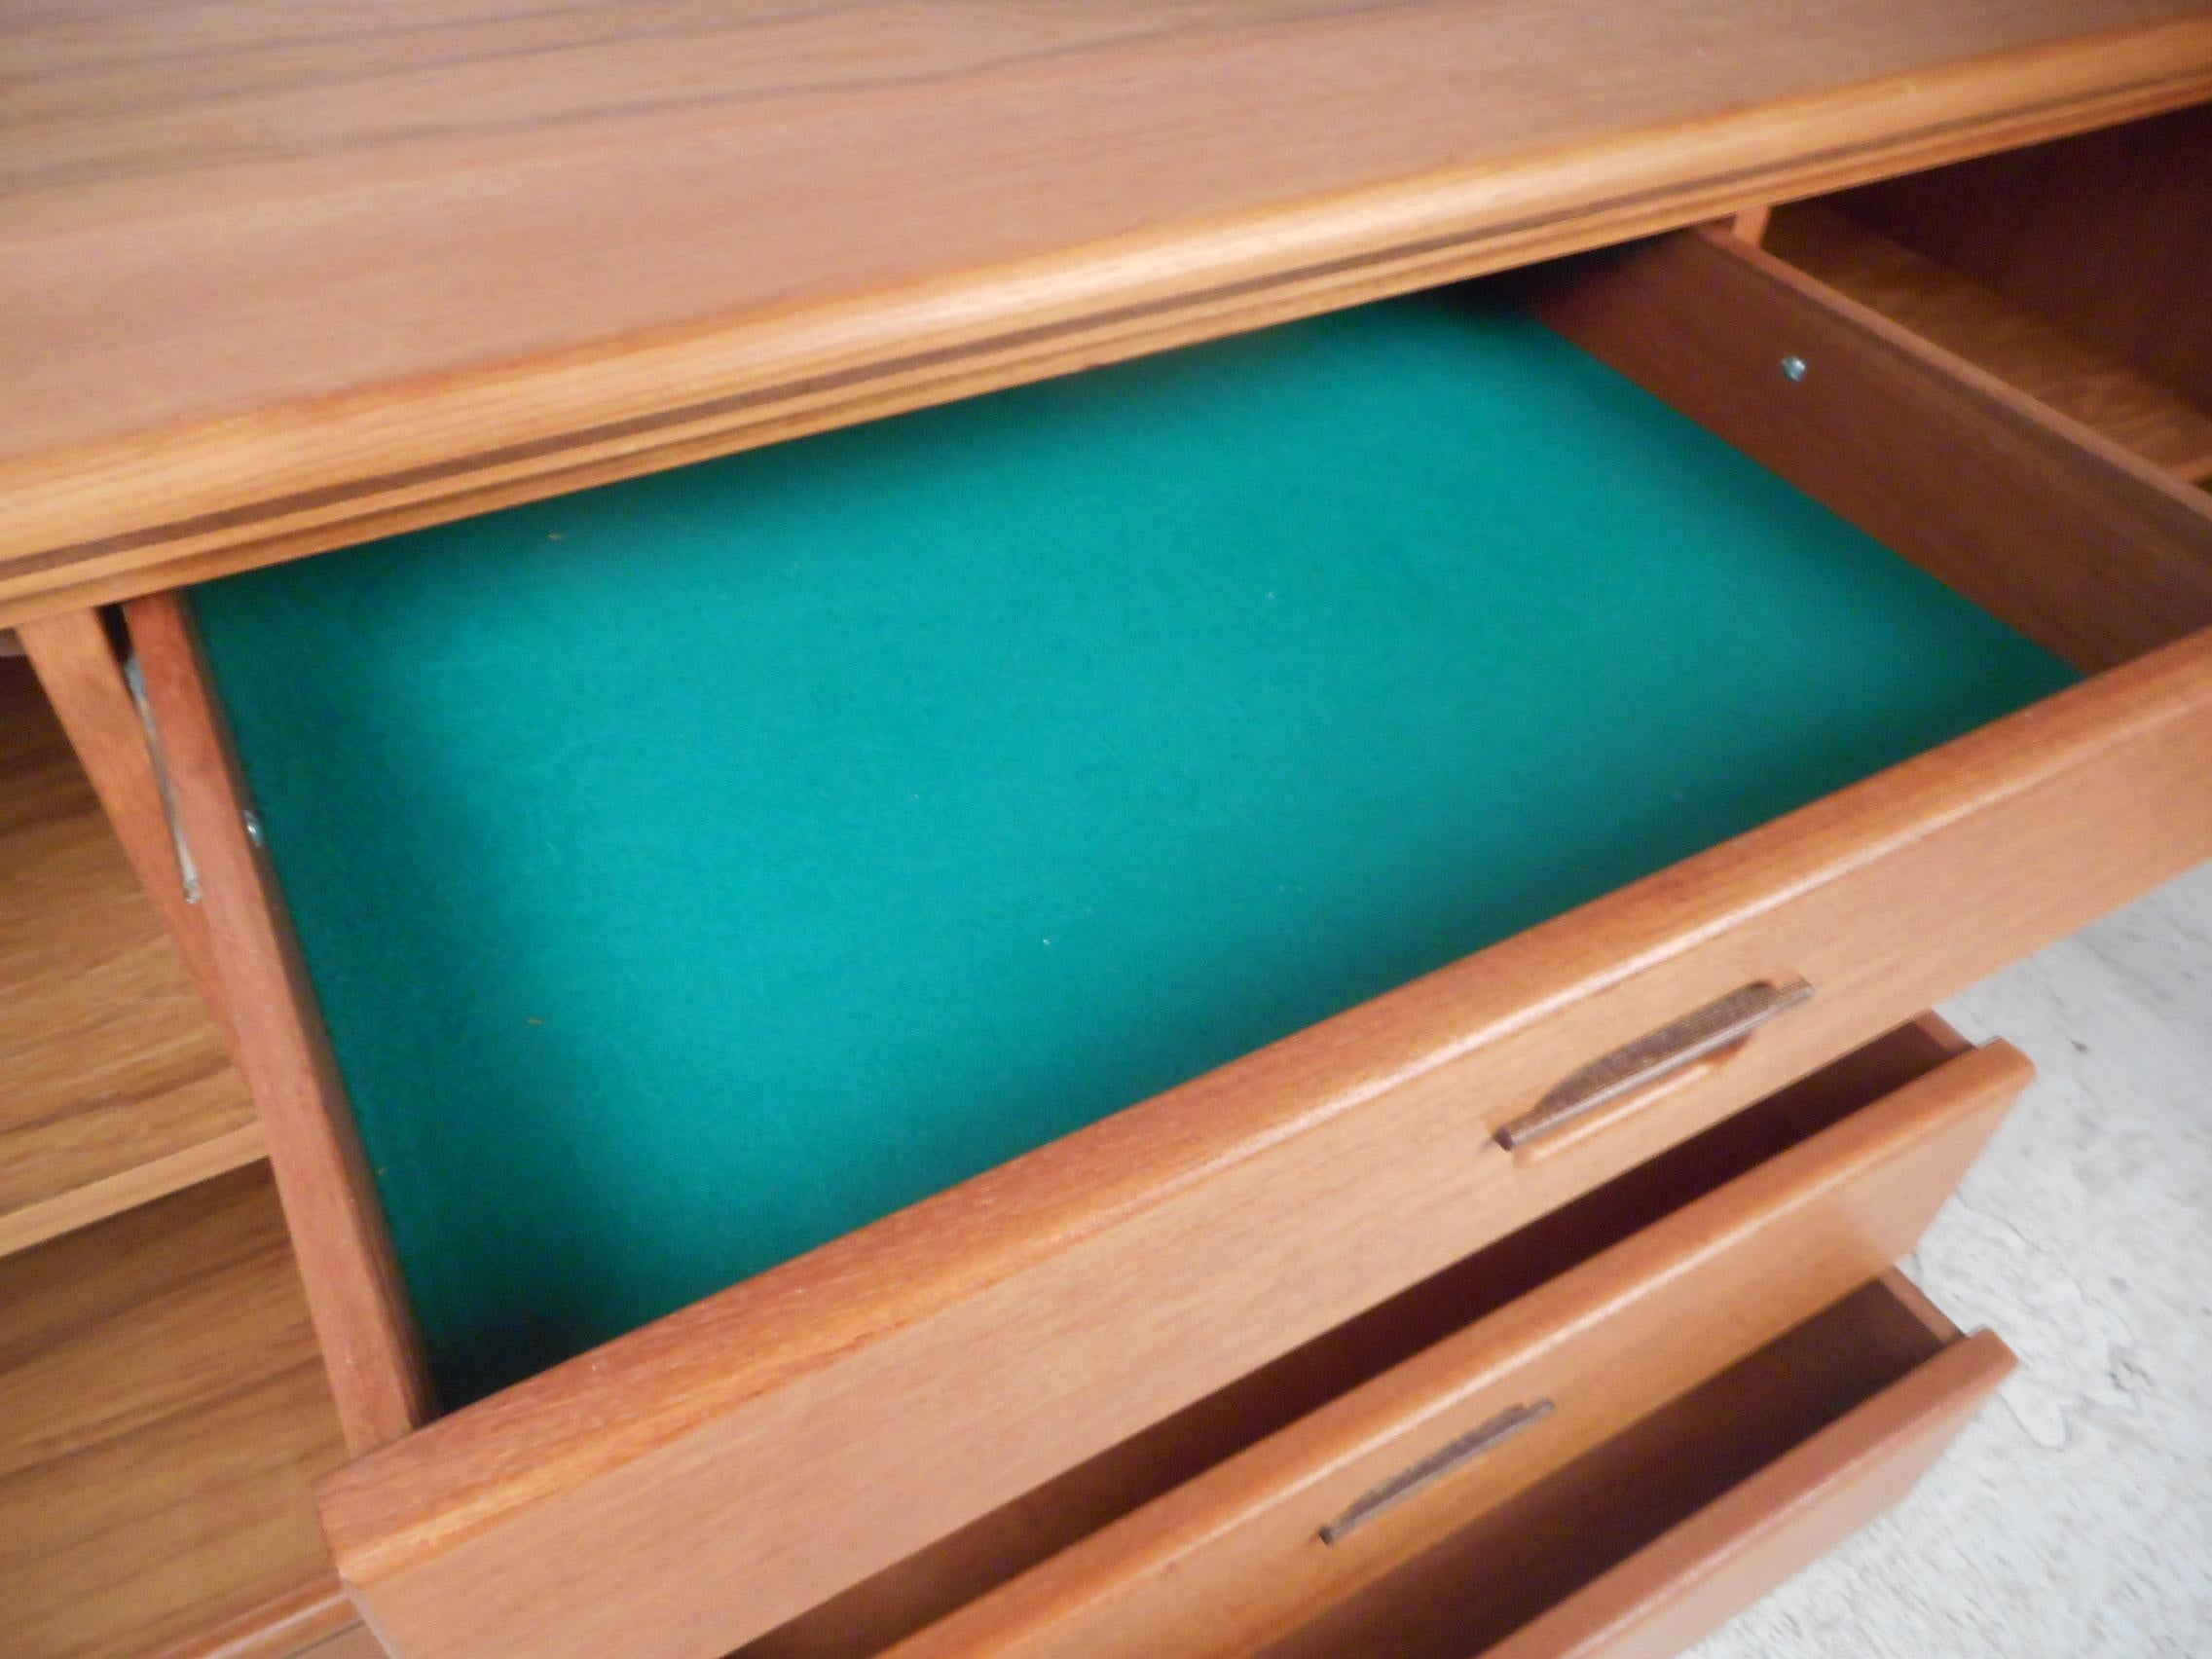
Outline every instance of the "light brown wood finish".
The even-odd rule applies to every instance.
[[[2212,475],[2212,412],[2198,407],[2117,355],[2079,338],[2021,305],[1867,228],[1831,205],[1808,203],[1785,207],[1774,218],[1762,245],[1788,263],[1842,293],[2187,481]],[[2207,157],[2207,188],[2212,191],[2212,154]]]
[[[288,1659],[308,1651],[327,1652],[329,1640],[359,1629],[357,1616],[334,1574],[326,1573],[198,1633],[180,1644],[163,1650],[155,1659]]]
[[[298,1659],[387,1659],[387,1651],[366,1627],[358,1624],[301,1653]]]
[[[1735,1180],[1871,1102],[1910,1087],[1972,1047],[1933,1015],[1899,1028],[1596,1189],[1039,1488],[743,1648],[742,1659],[867,1659],[1387,1372],[1677,1210],[1690,1197]]]
[[[213,698],[186,601],[166,594],[131,603],[128,614],[180,819],[201,873],[203,906],[220,967],[238,1061],[258,1111],[348,1446],[356,1454],[397,1439],[430,1416],[429,1388],[417,1332],[344,1092],[272,873],[247,831],[248,800],[219,706]]]
[[[510,9],[482,0],[422,18],[391,4],[360,16],[264,0],[223,12],[136,5],[21,19],[4,35],[11,89],[0,131],[0,351],[11,367],[0,465],[0,622],[122,597],[792,435],[1404,290],[2184,104],[2212,94],[2212,19],[2194,0],[1855,0],[1780,12],[1755,0],[1575,0],[1534,9],[1452,0],[1314,0],[1266,9],[1221,0],[1066,10],[963,6],[922,27],[893,6]]]
[[[154,899],[184,956],[196,985],[220,1026],[224,1020],[217,974],[203,914],[188,901],[185,877],[153,750],[102,614],[88,608],[24,623],[18,632],[24,650],[141,883]]]
[[[26,662],[0,660],[0,1256],[262,1158],[264,1143],[249,1098],[153,903],[139,885]]]
[[[1530,275],[1530,301],[1545,322],[2012,625],[2086,670],[2104,668],[2212,623],[2212,518],[2203,496],[2113,442],[1726,232],[1689,232]],[[1805,365],[1800,379],[1784,372],[1787,358]]]
[[[1909,1251],[2031,1074],[2022,1056],[2003,1045],[1960,1055],[1888,1098],[1870,1103],[1714,1190],[1686,1195],[1674,1212],[1122,1521],[897,1648],[900,1659],[996,1654],[1033,1659],[1104,1659],[1109,1654],[1246,1653],[1286,1622],[1303,1622],[1388,1570],[1874,1277]],[[1483,1453],[1462,1470],[1331,1542],[1320,1529],[1439,1447],[1540,1400],[1552,1414]]]
[[[1763,245],[1772,217],[1772,204],[1760,203],[1740,210],[1726,224],[1727,230],[1740,239],[1754,245]]]
[[[138,1659],[329,1571],[309,1493],[310,1479],[343,1459],[343,1445],[267,1171],[240,1170],[0,1263],[0,1632],[11,1659]]]
[[[1674,1654],[1904,1495],[1960,1426],[2012,1368],[2012,1355],[1994,1335],[1963,1338],[1894,1272],[1772,1344],[1316,1619],[1264,1649],[1265,1659],[1338,1659],[1342,1654],[1390,1654],[1393,1659],[1653,1659]]]
[[[1966,1340],[1726,1495],[1490,1653],[1495,1659],[1673,1659],[1904,1498],[2014,1367],[2014,1358],[1998,1338],[1983,1332]]]
[[[434,1424],[332,1478],[321,1498],[343,1576],[402,1652],[435,1655],[500,1638],[551,1656],[619,1640],[631,1653],[722,1651],[873,1572],[2212,853],[2212,633],[2126,666],[941,1195]],[[1795,975],[1818,993],[1720,1064],[1625,1104],[1570,1150],[1517,1162],[1490,1134],[1579,1065],[1742,984]]]
[[[2081,338],[2114,352],[2203,408],[2212,409],[2212,307],[2205,304],[2205,272],[2212,267],[2212,219],[2204,210],[2212,186],[2212,106],[1857,191],[1838,203],[1868,226],[2036,311]]]

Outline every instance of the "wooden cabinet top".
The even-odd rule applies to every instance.
[[[1807,193],[2212,97],[2212,9],[2169,0],[1149,0],[1142,4],[733,4],[682,0],[521,7],[485,0],[0,4],[0,622],[163,586],[1116,357],[1693,221],[1763,198]]]

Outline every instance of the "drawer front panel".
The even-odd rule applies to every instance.
[[[2130,898],[2212,854],[2212,635],[2165,648],[986,1175],[448,1419],[333,1476],[322,1498],[341,1571],[403,1654],[469,1653],[515,1642],[535,1653],[719,1654],[766,1630]],[[1568,1133],[1507,1152],[1493,1137],[1596,1060],[1750,985],[1804,981],[1814,994],[1737,1043],[1586,1114]]]
[[[1268,1659],[1336,1659],[1345,1654],[1389,1653],[1395,1659],[1654,1659],[1678,1652],[1903,1495],[2014,1364],[2005,1343],[1987,1332],[1965,1338],[1895,1273],[1848,1298],[1392,1572],[1258,1650]]]
[[[1487,1659],[1664,1659],[1684,1650],[1905,1497],[2013,1366],[2011,1356],[1999,1338],[1983,1333],[1960,1341],[1923,1367],[1788,1454],[1488,1653]]]
[[[2001,1044],[1965,1053],[1702,1198],[944,1620],[897,1650],[905,1659],[994,1653],[1030,1659],[1245,1652],[1286,1622],[1338,1601],[1861,1285],[1909,1251],[2030,1074],[2017,1051]]]

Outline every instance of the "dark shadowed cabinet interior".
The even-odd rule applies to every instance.
[[[2155,0],[1371,6],[410,8],[16,9],[0,34],[0,1650],[20,1656],[762,1659],[1659,1655],[1679,1651],[1908,1493],[2013,1365],[2000,1335],[1956,1325],[1898,1270],[2033,1076],[2010,1044],[1969,1042],[1928,1010],[2212,853],[2212,12]]]

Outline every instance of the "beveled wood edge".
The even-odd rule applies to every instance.
[[[266,1136],[258,1121],[251,1121],[229,1131],[0,1214],[0,1257],[25,1250],[267,1158]]]
[[[2110,667],[2212,623],[2212,498],[2129,449],[1725,229],[1707,227],[1530,275],[1527,297],[1538,318],[2042,645],[2088,673]],[[2012,522],[1992,526],[1990,502],[1972,498],[1962,513],[1902,511],[1881,473],[1977,463],[1986,456],[2003,457],[2004,505]],[[1778,356],[1753,354],[1752,341],[1788,340],[1811,364],[1800,385],[1785,380]],[[1864,452],[1879,445],[1896,450],[1869,466]],[[2056,523],[2066,531],[2039,543],[2033,535]]]
[[[1975,1043],[1961,1033],[1937,1013],[1930,1011],[1907,1022],[1907,1026],[1920,1032],[1948,1057],[1953,1058],[1989,1045]]]
[[[311,1648],[302,1650],[294,1659],[387,1659],[388,1650],[379,1639],[371,1626],[364,1622],[350,1625],[319,1641]]]
[[[173,832],[151,745],[102,613],[88,608],[30,621],[18,630],[23,650],[134,872],[179,949],[194,987],[233,1051],[211,939],[201,907],[188,902]],[[0,1256],[20,1251],[264,1158],[267,1144],[257,1122],[0,1214]]]
[[[1979,1124],[1971,1146],[1977,1153],[2036,1073],[2032,1061],[2009,1041],[1971,1046],[1932,1014],[1915,1022],[1948,1051],[1932,1068],[1899,1087],[1869,1097],[1844,1117],[1675,1209],[1265,1439],[1256,1442],[886,1649],[883,1659],[941,1659],[958,1654],[1012,1655],[1067,1639],[1056,1621],[1147,1579],[1162,1580],[1185,1552],[1246,1523],[1281,1491],[1284,1447],[1295,1437],[1299,1465],[1336,1470],[1364,1456],[1450,1374],[1492,1378],[1528,1362],[1563,1332],[1584,1332],[1632,1314],[1638,1305],[1838,1193]],[[1892,1268],[1875,1276],[1940,1342],[1958,1333],[1903,1274]],[[1216,1493],[1246,1482],[1233,1519],[1218,1496],[1193,1502],[1199,1482]],[[1917,1235],[1941,1198],[1899,1237]],[[1647,1412],[1668,1403],[1657,1395],[1643,1402]]]
[[[18,630],[22,648],[139,881],[154,902],[181,952],[193,983],[228,1041],[229,1025],[204,913],[189,901],[174,833],[154,751],[102,612],[88,608],[25,621]]]
[[[476,1403],[324,1478],[316,1493],[343,1575],[356,1586],[385,1580],[708,1425],[745,1402],[774,1391],[1204,1182],[1693,946],[1702,939],[1835,880],[1944,822],[2033,792],[2114,750],[2207,718],[2212,708],[2212,629],[1940,747],[1007,1163]]]
[[[1893,1268],[1879,1278],[1886,1291],[1939,1343],[1951,1344],[1960,1340],[1962,1333],[1956,1324],[1921,1288],[1901,1268]]]
[[[359,1618],[334,1573],[326,1573],[293,1590],[269,1600],[191,1639],[159,1651],[149,1659],[286,1659],[305,1653],[357,1626]]]
[[[2212,19],[2200,17],[2030,47],[1701,119],[1146,233],[787,313],[742,315],[608,345],[20,460],[0,468],[0,624],[154,591],[810,432],[1698,222],[1753,203],[1808,195],[2176,108],[2212,96]]]
[[[232,1010],[235,1057],[260,1118],[278,1195],[348,1449],[356,1455],[400,1438],[432,1416],[432,1394],[421,1341],[346,1095],[273,872],[247,831],[248,796],[184,595],[162,594],[131,602],[127,612],[179,817],[201,875],[203,900],[226,1004]]]
[[[1898,1381],[1826,1425],[1483,1654],[1481,1659],[1569,1659],[1605,1653],[1611,1642],[1696,1595],[1699,1589],[1798,1523],[1812,1521],[1823,1503],[1876,1478],[1893,1462],[1910,1462],[1917,1447],[1930,1462],[2018,1364],[2008,1345],[1986,1329],[1963,1338],[1937,1313],[1943,1348]],[[1932,1307],[1901,1273],[1881,1282],[1917,1313]],[[1905,1494],[1885,1493],[1867,1516],[1852,1518],[1848,1530]],[[1907,1466],[1907,1492],[1923,1469]]]
[[[1773,203],[1761,202],[1741,210],[1721,224],[1727,233],[1754,246],[1763,245],[1773,211]]]

